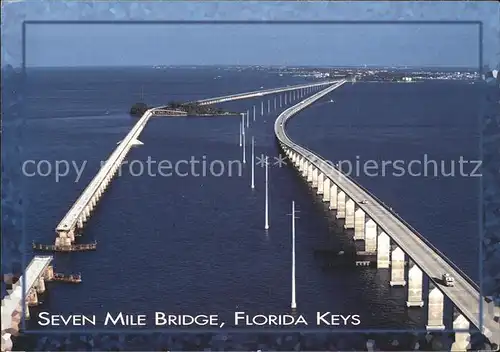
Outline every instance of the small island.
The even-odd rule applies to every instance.
[[[189,102],[185,103],[179,102],[171,102],[167,105],[156,109],[155,115],[160,116],[224,116],[239,115],[241,113],[225,111],[223,109],[210,105],[201,105],[195,102]],[[130,108],[130,115],[139,117],[143,115],[146,111],[153,107],[149,107],[144,103],[136,103]]]

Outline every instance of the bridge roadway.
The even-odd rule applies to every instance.
[[[332,84],[337,81],[329,80],[331,81],[324,81],[317,83],[296,85],[284,87],[268,89],[235,94],[231,95],[198,100],[192,103],[197,103],[200,105],[209,105],[214,104],[243,99],[258,97],[267,95],[280,93],[290,91],[298,90],[308,88],[317,88]]]
[[[293,142],[286,134],[285,127],[288,120],[297,113],[346,82],[345,79],[309,97],[297,104],[289,108],[279,115],[275,123],[275,135],[284,149],[289,149],[305,158],[341,189],[380,226],[384,229],[385,233],[392,239],[439,288],[469,320],[475,326],[493,343],[500,344],[500,325],[493,312],[493,302],[488,302],[480,295],[478,286],[450,260],[408,224],[373,195],[324,159],[308,149]],[[454,277],[456,281],[454,287],[439,285],[439,281],[443,273],[448,273]],[[481,300],[483,305],[483,319],[480,318],[480,304]],[[362,200],[368,200],[367,204],[362,204]]]
[[[2,343],[10,338],[10,331],[13,327],[13,316],[16,311],[18,312],[22,311],[23,303],[23,297],[27,299],[31,290],[38,284],[38,280],[43,279],[43,276],[50,264],[53,258],[52,256],[35,256],[28,265],[25,272],[25,280],[22,276],[17,283],[12,287],[12,291],[2,299],[1,316],[2,320],[1,324],[2,334]],[[25,281],[24,295],[23,292],[23,280]]]
[[[128,152],[134,144],[138,144],[136,140],[151,117],[156,114],[155,111],[164,109],[164,106],[147,110],[144,114],[127,135],[116,148],[89,184],[84,190],[57,226],[56,231],[57,234],[55,247],[71,247],[75,238],[75,231],[82,228],[105,190],[122,163]],[[203,105],[255,97],[270,94],[301,89],[316,90],[325,85],[331,84],[331,81],[326,81],[307,84],[242,93],[222,97],[199,100],[197,102]]]

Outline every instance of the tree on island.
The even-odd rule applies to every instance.
[[[130,114],[133,116],[142,116],[149,108],[147,105],[147,104],[140,102],[141,103],[136,103],[132,106],[130,110]]]

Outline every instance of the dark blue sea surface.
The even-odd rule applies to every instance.
[[[32,310],[33,317],[38,311],[49,311],[54,314],[95,314],[102,317],[106,312],[144,313],[151,315],[155,312],[221,314],[228,322],[234,311],[257,313],[287,313],[291,309],[291,201],[295,201],[300,213],[297,222],[297,311],[312,317],[318,311],[330,311],[340,314],[360,314],[363,328],[424,328],[426,309],[408,311],[405,304],[406,288],[389,288],[389,270],[363,269],[325,270],[323,261],[314,256],[314,248],[341,248],[351,243],[337,226],[331,213],[290,166],[270,168],[270,230],[264,231],[264,168],[255,167],[255,191],[250,188],[250,147],[240,176],[234,162],[231,176],[227,175],[230,162],[241,160],[238,117],[153,118],[139,137],[144,145],[133,149],[126,159],[134,164],[133,174],[149,160],[175,162],[180,160],[219,161],[227,169],[222,176],[166,176],[146,174],[134,177],[126,166],[121,177],[116,178],[104,195],[78,241],[85,243],[98,240],[96,252],[55,255],[56,272],[82,273],[83,283],[75,286],[51,284],[41,306]],[[310,81],[270,71],[210,69],[129,70],[43,70],[29,74],[25,114],[27,122],[23,138],[23,159],[85,163],[84,173],[77,183],[75,170],[56,182],[54,175],[26,177],[26,242],[53,243],[55,227],[97,171],[101,160],[105,160],[137,120],[127,115],[131,104],[140,100],[152,105],[161,105],[173,100],[191,100]],[[476,159],[478,154],[479,89],[459,81],[412,84],[358,83],[341,87],[291,120],[288,131],[292,138],[331,160],[392,160],[422,160],[423,153],[436,160]],[[469,177],[369,177],[360,174],[357,179],[393,208],[477,281],[478,243],[478,179]],[[267,112],[267,97],[263,97],[266,112],[260,117],[260,99],[233,102],[221,106],[230,110],[245,111],[257,105],[256,122],[251,117],[246,142],[254,135],[256,155],[278,156],[279,152],[273,131],[274,119],[283,108]],[[33,319],[28,328],[39,328]]]

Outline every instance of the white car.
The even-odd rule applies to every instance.
[[[442,281],[444,285],[449,287],[453,287],[455,282],[454,278],[450,275],[446,273],[442,275]]]
[[[368,201],[365,199],[360,202],[362,204],[368,204]]]

